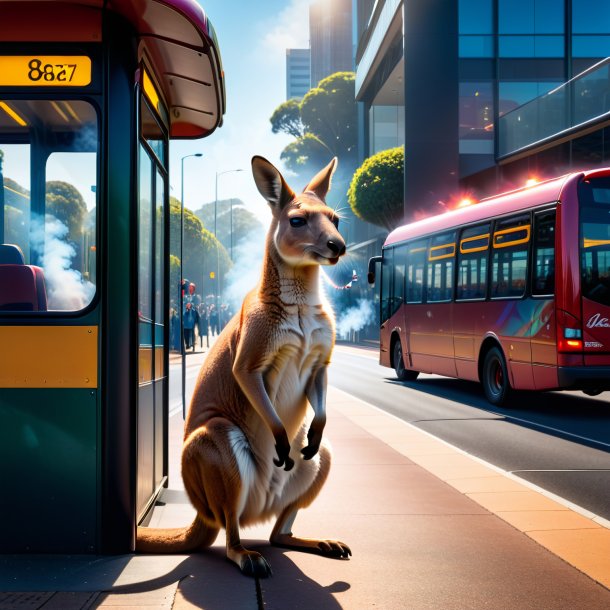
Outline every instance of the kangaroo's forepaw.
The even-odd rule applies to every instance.
[[[323,540],[299,538],[288,534],[280,534],[272,538],[270,542],[274,545],[295,550],[317,554],[327,557],[341,559],[348,559],[352,554],[351,549],[345,543],[335,540]]]
[[[238,566],[244,575],[256,578],[266,578],[273,575],[270,565],[260,553],[253,551],[249,551],[245,550],[236,552],[234,556],[226,556]]]

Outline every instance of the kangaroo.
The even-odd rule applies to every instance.
[[[226,529],[226,556],[248,576],[270,577],[272,568],[261,554],[243,547],[239,528],[276,518],[269,541],[273,545],[347,560],[352,550],[341,541],[300,538],[292,534],[292,526],[298,510],[312,504],[328,476],[332,451],[324,438],[327,369],[334,344],[334,316],[319,286],[319,265],[335,265],[347,249],[338,229],[338,216],[324,203],[337,162],[336,157],[310,181],[301,195],[295,195],[278,170],[268,160],[256,155],[251,162],[256,187],[271,206],[272,220],[267,236],[262,273],[258,286],[245,297],[241,310],[227,325],[210,350],[199,374],[186,421],[182,454],[183,484],[198,515],[190,527],[181,529],[138,528],[136,550],[140,552],[168,553],[194,551],[213,544],[221,528]],[[308,403],[314,416],[308,420]]]

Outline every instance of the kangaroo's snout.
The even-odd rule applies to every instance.
[[[327,246],[332,252],[338,256],[342,256],[345,252],[346,251],[346,247],[344,243],[342,241],[339,245],[336,241],[332,240],[328,240],[327,245]]]

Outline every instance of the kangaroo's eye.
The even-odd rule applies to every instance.
[[[290,225],[293,227],[301,227],[305,225],[306,225],[306,220],[302,217],[293,217],[291,218],[290,219]]]

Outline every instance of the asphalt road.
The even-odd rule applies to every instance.
[[[392,369],[379,366],[377,352],[338,345],[334,352],[329,374],[329,383],[410,423],[463,450],[600,516],[610,520],[610,391],[592,399],[579,392],[516,393],[509,408],[493,408],[486,400],[480,385],[433,375],[421,375],[416,382],[398,382]]]

